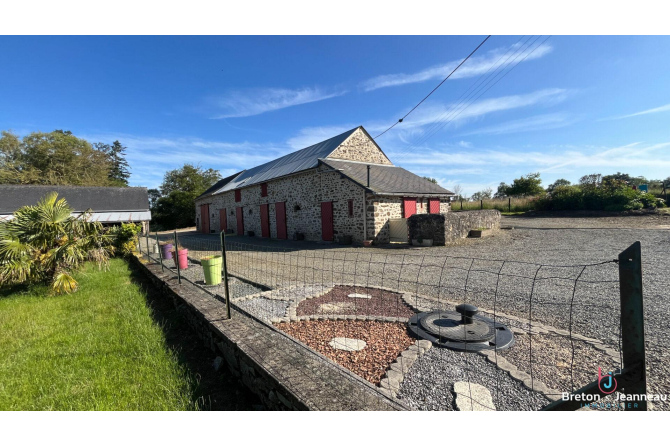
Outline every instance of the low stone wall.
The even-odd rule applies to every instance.
[[[478,210],[474,211],[450,212],[444,214],[415,214],[408,219],[408,228],[411,240],[419,238],[433,240],[433,245],[442,246],[457,239],[467,237],[471,229],[486,228],[494,230],[498,230],[500,227],[501,213],[497,210]]]
[[[181,286],[172,272],[162,270],[158,264],[146,263],[144,259],[132,257],[131,261],[145,274],[166,299],[171,299],[178,310],[207,347],[220,354],[233,374],[254,393],[258,395],[265,406],[271,410],[402,410],[406,408],[389,398],[373,385],[277,330],[232,307],[231,318],[227,318],[225,305],[194,285],[182,280]]]

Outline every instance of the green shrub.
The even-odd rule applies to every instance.
[[[137,250],[137,235],[141,232],[142,228],[141,224],[129,223],[122,223],[121,225],[112,227],[109,232],[112,238],[112,243],[115,249],[115,253],[118,255],[125,256],[130,255]]]
[[[107,264],[109,256],[113,251],[108,236],[103,233],[101,223],[88,221],[89,213],[78,216],[72,216],[73,209],[68,206],[65,198],[57,199],[57,192],[51,192],[34,206],[25,206],[19,209],[13,214],[14,218],[0,224],[0,286],[42,283],[50,285],[52,292],[57,294],[70,293],[76,291],[78,284],[71,274],[86,260],[93,260],[100,266]]]
[[[538,208],[546,210],[600,210],[617,212],[644,209],[652,209],[665,206],[664,201],[652,195],[632,188],[620,181],[605,181],[599,186],[593,185],[571,186],[558,186],[550,193],[538,201]]]

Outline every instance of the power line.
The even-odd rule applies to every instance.
[[[376,139],[384,134],[401,122],[419,106],[429,97],[447,80],[478,50],[492,35],[488,35],[458,66],[454,68],[449,75],[442,80],[439,84],[408,112],[401,118],[395,123],[381,133],[374,137],[373,139]]]
[[[509,64],[506,63],[514,54],[509,57],[492,73],[488,77],[493,76],[491,79],[481,85],[471,94],[465,99],[466,103],[459,109],[458,104],[441,115],[448,114],[447,118],[442,122],[442,116],[431,130],[433,130],[418,142],[412,145],[408,149],[394,155],[397,159],[409,151],[416,148],[434,135],[448,124],[453,121],[483,95],[487,92],[515,68],[548,40],[551,36],[547,37],[530,51],[527,51],[538,41],[541,36],[538,36],[530,45],[517,51],[516,55]],[[497,79],[496,78],[511,65],[511,68],[505,72]],[[480,91],[495,79],[496,80],[483,91]],[[523,53],[526,53],[524,57],[517,61]],[[521,46],[526,46],[530,38]],[[502,67],[501,71],[494,75],[493,74]],[[472,98],[475,94],[477,96]]]
[[[420,141],[414,144],[413,148],[423,143],[429,139],[448,124],[453,121],[463,112],[485,93],[507,75],[511,70],[528,57],[532,52],[529,53],[506,72],[505,70],[516,62],[518,58],[528,50],[538,41],[541,36],[536,37],[531,43],[532,35],[522,44],[520,49],[509,55],[505,61],[501,64],[491,73],[462,101],[456,104],[440,116],[433,126]],[[482,90],[494,80],[496,81],[483,91]],[[498,78],[504,72],[506,73]],[[513,57],[510,63],[508,62]]]

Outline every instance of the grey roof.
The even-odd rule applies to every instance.
[[[0,214],[11,214],[19,208],[28,205],[34,205],[48,193],[54,191],[58,193],[59,198],[64,197],[69,205],[77,212],[83,212],[90,208],[95,212],[114,211],[144,211],[149,210],[149,205],[147,188],[141,187],[96,187],[74,186],[11,185],[0,185]]]
[[[273,179],[317,167],[319,163],[319,158],[325,158],[331,153],[353,133],[359,128],[357,127],[334,137],[303,149],[289,154],[264,164],[242,172],[235,178],[213,193],[219,193],[235,189],[265,182]]]
[[[243,172],[239,172],[227,177],[222,179],[217,182],[196,198],[196,200],[204,197],[212,195],[218,191],[218,190],[223,188],[226,184],[242,173]]]
[[[437,195],[453,195],[453,193],[446,189],[400,167],[390,165],[370,164],[370,185],[368,189],[375,193],[384,194],[406,194],[410,195],[414,194]],[[363,186],[367,187],[367,163],[334,160],[330,159],[322,159],[321,162],[326,165],[340,171],[344,175]]]

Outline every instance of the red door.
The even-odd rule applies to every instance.
[[[226,232],[227,230],[227,215],[226,210],[225,208],[219,210],[220,231],[222,232]]]
[[[270,237],[270,233],[269,210],[269,204],[260,204],[261,227],[261,233],[262,237]]]
[[[244,235],[244,231],[243,212],[243,208],[241,207],[237,207],[236,209],[237,229],[237,234],[240,235]]]
[[[333,202],[321,202],[321,213],[322,235],[322,240],[327,241],[332,241],[334,232],[333,213]]]
[[[430,198],[429,201],[429,213],[432,214],[439,214],[440,212],[440,200],[437,198]]]
[[[202,204],[201,209],[202,231],[202,232],[206,234],[210,233],[210,225],[209,208],[209,204]]]
[[[403,217],[408,218],[413,215],[416,214],[416,198],[403,198],[403,205],[404,213]]]
[[[276,216],[277,236],[278,239],[287,239],[287,232],[286,217],[285,202],[276,202],[275,205]]]

